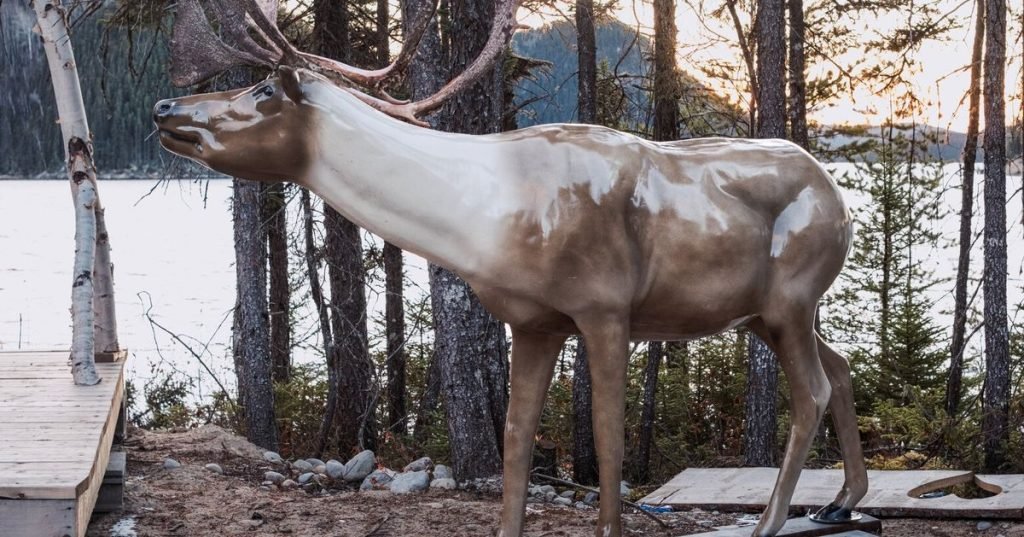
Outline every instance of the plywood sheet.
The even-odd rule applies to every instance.
[[[971,472],[951,470],[931,470],[927,471],[869,471],[869,491],[856,509],[876,516],[913,516],[947,518],[995,518],[1024,519],[1024,475],[976,476]],[[711,509],[761,511],[765,506],[776,481],[778,468],[690,468],[644,498],[641,502],[656,505],[691,506]],[[792,506],[795,510],[815,509],[830,502],[841,488],[844,479],[842,470],[804,470],[793,497]],[[989,498],[965,499],[951,495],[925,499],[913,497],[910,492],[937,489],[978,479],[981,485],[998,487],[1000,493]]]

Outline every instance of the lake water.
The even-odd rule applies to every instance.
[[[148,309],[155,320],[191,341],[198,350],[209,344],[207,359],[226,383],[234,384],[230,368],[230,313],[234,303],[233,237],[230,213],[231,184],[228,180],[192,181],[102,181],[100,188],[112,241],[120,338],[123,346],[130,350],[129,375],[135,379],[146,379],[161,371],[180,371],[196,379],[199,397],[214,387],[202,374],[194,358],[168,336],[154,331],[144,314]],[[31,349],[67,349],[70,345],[70,286],[74,247],[73,213],[69,187],[65,181],[14,181],[0,181],[0,350]],[[951,246],[914,255],[943,278],[955,276],[959,199],[957,166],[949,165],[943,202],[950,214],[938,225]],[[1008,207],[1010,312],[1015,315],[1020,302],[1024,255],[1021,220],[1020,175],[1008,178],[1008,192],[1016,193]],[[425,263],[420,259],[407,256],[408,295],[419,296],[426,292]],[[948,313],[952,304],[952,280],[934,289],[935,312],[944,326],[949,324]],[[382,308],[382,297],[370,292],[371,316]],[[314,351],[298,350],[296,361],[316,360]],[[975,243],[975,273],[980,271],[981,240]],[[854,212],[864,203],[860,197],[846,196]]]

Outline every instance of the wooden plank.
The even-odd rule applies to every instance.
[[[75,500],[6,500],[0,499],[0,521],[2,521],[2,536],[7,537],[69,537],[75,534]]]
[[[102,485],[102,481],[110,459],[110,452],[120,408],[124,395],[123,361],[116,363],[119,367],[116,379],[116,390],[107,409],[107,419],[103,426],[103,431],[92,471],[83,483],[85,490],[79,497],[76,506],[76,513],[78,537],[84,537]]]
[[[1024,475],[1010,476],[985,476],[987,483],[1002,490],[998,495],[983,499],[964,499],[951,495],[935,498],[919,498],[910,494],[944,488],[952,484],[968,482],[976,478],[971,472],[951,470],[931,470],[927,471],[869,471],[869,491],[856,509],[877,516],[912,516],[954,518],[1024,518]],[[691,506],[709,509],[759,511],[764,508],[774,485],[778,470],[773,468],[743,468],[709,469],[692,468],[683,472],[643,499],[643,503],[656,505]],[[844,481],[842,470],[804,470],[794,493],[791,506],[794,511],[819,508],[834,497]]]
[[[840,524],[823,524],[814,522],[806,517],[793,518],[789,519],[775,537],[813,537],[830,536],[859,530],[866,535],[871,535],[865,532],[881,532],[881,523],[878,519],[863,514],[861,520]],[[750,537],[755,526],[750,525],[719,528],[715,531],[698,534],[691,537]]]

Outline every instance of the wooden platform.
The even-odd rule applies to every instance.
[[[861,519],[841,524],[823,524],[812,521],[807,517],[792,518],[786,521],[785,525],[777,532],[777,537],[874,537],[882,531],[881,524],[879,520],[868,515],[862,515]],[[714,531],[692,535],[689,537],[750,537],[754,529],[753,525],[721,527]]]
[[[910,516],[944,518],[985,518],[1024,519],[1024,475],[976,475],[970,472],[950,470],[924,471],[869,471],[869,491],[856,510],[876,516]],[[640,501],[647,504],[726,510],[759,511],[765,507],[779,471],[774,468],[722,468],[712,469],[692,468],[684,471]],[[829,503],[836,495],[843,483],[843,470],[803,470],[792,500],[793,509],[799,511],[815,509]],[[952,495],[933,498],[919,498],[920,494],[973,480],[982,488],[999,494],[987,498],[965,499]]]
[[[80,537],[84,535],[106,473],[113,439],[121,416],[124,393],[124,361],[96,364],[103,382],[95,386],[75,386],[71,375],[67,351],[28,353],[0,353],[0,535],[7,537]]]

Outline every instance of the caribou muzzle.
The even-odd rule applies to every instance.
[[[189,126],[192,121],[191,114],[182,113],[180,104],[173,99],[160,100],[154,107],[153,114],[154,125],[158,128],[161,143],[166,149],[188,157],[192,150],[198,150],[201,137],[197,133],[189,131]]]

